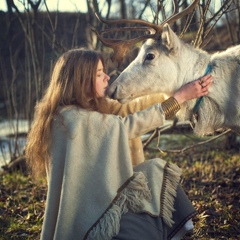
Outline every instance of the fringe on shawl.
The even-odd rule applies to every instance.
[[[181,177],[182,171],[177,165],[173,164],[167,163],[164,169],[164,174],[162,190],[161,195],[161,199],[160,204],[161,202],[160,214],[163,218],[163,220],[170,228],[175,223],[172,219],[172,213],[175,211],[174,206],[174,200],[177,194],[177,187],[179,183]]]
[[[143,209],[143,204],[142,200],[145,199],[149,201],[151,200],[152,196],[147,184],[147,180],[143,173],[139,172],[134,174],[134,178],[119,194],[117,199],[105,213],[94,228],[88,233],[86,240],[106,240],[110,239],[119,232],[120,228],[120,223],[121,215],[127,212],[130,210],[134,212],[139,212]],[[174,210],[174,200],[176,196],[177,192],[177,187],[179,183],[181,176],[182,170],[176,165],[167,163],[164,169],[164,175],[161,196],[161,201],[160,215],[163,219],[166,224],[171,227],[175,223],[172,219],[172,214]]]
[[[151,193],[147,185],[147,180],[143,173],[139,172],[138,173],[134,173],[134,177],[132,181],[130,181],[126,187],[119,193],[117,199],[105,213],[94,228],[90,231],[86,239],[89,240],[105,240],[110,239],[119,232],[120,228],[120,223],[121,215],[129,210],[136,212],[141,211],[143,207],[143,198],[150,202],[151,198]]]

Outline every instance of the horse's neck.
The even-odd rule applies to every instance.
[[[206,52],[200,49],[194,48],[193,46],[189,45],[186,44],[183,48],[183,50],[181,54],[181,61],[180,59],[181,64],[180,69],[181,67],[180,75],[180,79],[182,79],[183,84],[196,80],[205,75],[206,73],[207,68],[210,62],[211,55],[210,55]]]

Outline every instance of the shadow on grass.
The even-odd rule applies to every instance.
[[[213,239],[217,240],[221,239],[234,240],[240,239],[240,149],[225,150],[226,142],[226,138],[221,138],[216,141],[196,147],[182,153],[162,153],[159,151],[151,151],[158,145],[170,148],[180,149],[199,141],[198,137],[192,136],[189,138],[172,138],[167,141],[166,136],[162,136],[159,142],[156,140],[151,143],[150,151],[146,150],[145,153],[146,159],[158,157],[176,164],[183,169],[182,186],[199,214],[193,219],[195,227],[192,235],[188,235],[183,239],[192,240],[200,239],[205,240]],[[168,145],[169,141],[172,144]]]
[[[215,239],[213,240],[226,239],[231,240],[240,239],[240,154],[239,150],[224,150],[224,139],[219,140],[194,148],[182,153],[165,153],[163,154],[159,151],[145,150],[145,155],[146,159],[158,157],[175,163],[183,169],[182,185],[193,204],[198,212],[198,215],[193,219],[195,227],[193,234],[185,236],[185,240],[204,240]],[[0,176],[0,239],[5,240],[14,239],[18,240],[25,239],[39,239],[43,218],[46,195],[46,186],[43,181],[38,185],[34,184],[29,176],[25,176],[19,172],[13,172],[13,173]],[[159,146],[165,146],[184,147],[188,144],[192,144],[193,138],[181,140],[172,138],[164,139],[164,136]],[[151,147],[157,146],[157,139],[151,143]]]

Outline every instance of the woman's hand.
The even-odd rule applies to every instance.
[[[209,74],[199,79],[192,82],[188,83],[180,88],[173,96],[177,101],[180,104],[184,103],[185,101],[200,97],[208,94],[208,90],[212,83],[213,79],[213,77]]]

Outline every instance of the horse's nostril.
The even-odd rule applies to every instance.
[[[117,91],[117,86],[111,96],[111,98],[116,99]]]
[[[115,99],[117,90],[117,87],[115,87],[113,91],[110,87],[109,89],[107,93],[107,94],[110,98]]]

